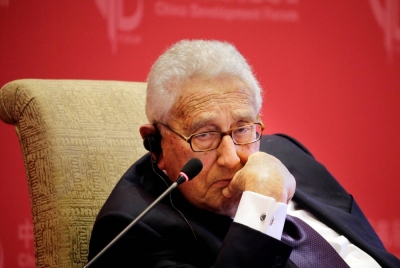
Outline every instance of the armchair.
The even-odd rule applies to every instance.
[[[7,83],[0,91],[0,119],[9,125],[14,125],[19,139],[25,165],[32,210],[36,267],[83,267],[87,262],[88,247],[91,231],[96,215],[115,184],[132,163],[145,153],[139,133],[139,126],[147,121],[144,111],[146,82],[136,82],[77,80],[53,80],[23,79]]]

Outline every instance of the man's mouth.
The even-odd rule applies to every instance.
[[[213,186],[224,188],[229,185],[229,184],[231,180],[232,179],[222,179],[224,180],[219,180],[213,183]]]

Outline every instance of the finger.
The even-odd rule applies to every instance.
[[[227,198],[231,198],[240,194],[240,191],[232,187],[231,182],[228,186],[222,189],[222,194]]]
[[[232,196],[232,193],[230,189],[228,188],[230,187],[226,187],[222,189],[222,193],[224,197],[229,198],[233,197]]]
[[[240,169],[233,177],[229,184],[222,190],[222,194],[227,198],[231,198],[237,196],[243,192],[243,185],[240,184],[242,183],[241,176],[242,172]]]

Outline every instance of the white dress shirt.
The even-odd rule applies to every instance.
[[[282,235],[286,214],[300,218],[309,225],[323,237],[338,253],[350,267],[357,267],[370,268],[381,267],[374,259],[352,243],[345,237],[337,233],[318,220],[308,212],[298,206],[294,202],[290,201],[288,205],[278,202],[273,198],[262,195],[249,191],[245,191],[242,196],[234,221],[242,224],[280,240]]]

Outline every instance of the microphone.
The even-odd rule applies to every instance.
[[[197,158],[193,158],[187,162],[183,167],[178,177],[175,182],[179,185],[194,178],[194,177],[198,175],[202,169],[203,166],[201,161]]]
[[[178,177],[174,183],[166,190],[151,204],[134,220],[122,231],[88,263],[84,268],[88,267],[92,264],[121,237],[155,206],[168,194],[179,185],[187,181],[191,180],[200,173],[203,167],[202,162],[197,158],[192,158],[184,165]]]

